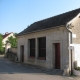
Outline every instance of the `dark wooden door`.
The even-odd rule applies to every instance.
[[[21,45],[21,62],[24,62],[24,45]]]
[[[56,69],[60,69],[60,43],[55,43],[55,67]]]

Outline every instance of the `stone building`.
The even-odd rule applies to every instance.
[[[36,65],[50,69],[57,69],[64,70],[65,65],[67,65],[69,69],[69,71],[70,73],[73,65],[71,64],[74,62],[73,57],[73,52],[70,48],[70,45],[75,43],[76,44],[80,44],[80,7],[79,9],[73,10],[59,15],[55,16],[39,21],[35,22],[28,27],[24,30],[18,34],[18,60],[21,62],[29,64]],[[73,37],[76,36],[76,38]]]

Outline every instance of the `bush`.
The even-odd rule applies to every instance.
[[[5,52],[5,48],[3,48],[0,52],[0,53],[2,56]]]
[[[3,50],[3,46],[2,48],[3,44],[2,42],[3,38],[1,34],[0,33],[0,50],[2,53]]]
[[[75,70],[80,70],[80,67],[76,67]]]

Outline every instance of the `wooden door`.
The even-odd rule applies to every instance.
[[[24,45],[21,45],[21,62],[24,62]]]
[[[55,67],[56,69],[60,69],[60,43],[55,43]]]

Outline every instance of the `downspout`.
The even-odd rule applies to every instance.
[[[71,74],[73,74],[73,62],[72,64],[73,60],[72,55],[73,57],[72,52],[72,48],[70,52],[71,56]],[[70,44],[74,43],[73,42],[72,37],[72,33],[68,28],[69,25],[66,25],[66,29],[70,32],[71,36],[70,34]]]

